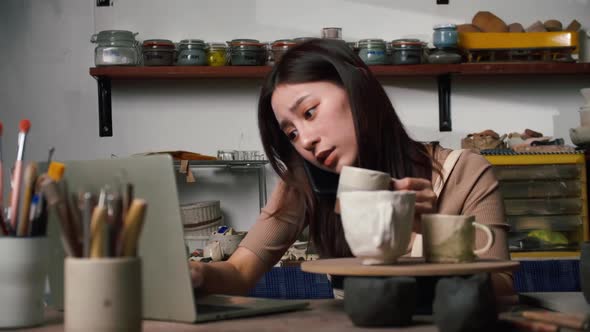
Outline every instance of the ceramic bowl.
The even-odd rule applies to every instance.
[[[578,127],[574,128],[570,128],[569,132],[570,134],[570,138],[572,142],[573,143],[578,146],[590,145],[590,127]]]
[[[246,236],[247,232],[236,232],[232,234],[225,234],[215,233],[210,236],[207,244],[209,245],[215,241],[218,241],[221,249],[222,257],[227,258],[233,254],[237,248],[239,244],[243,239]]]

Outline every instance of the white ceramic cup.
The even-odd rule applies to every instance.
[[[380,191],[358,191],[342,192],[340,197],[341,217],[345,238],[354,256],[362,258],[362,264],[370,265],[395,263],[397,259],[406,253],[410,241],[415,207],[415,192],[382,190]]]
[[[344,166],[340,172],[335,207],[335,212],[340,213],[340,195],[342,192],[359,191],[364,191],[387,190],[391,188],[391,176],[388,174],[383,172],[367,169],[349,166]]]
[[[136,257],[98,258],[75,258],[67,257],[65,263],[65,331],[90,331],[113,332],[117,331],[140,332],[142,328],[142,295],[141,260]]]
[[[342,192],[357,191],[365,191],[386,190],[391,187],[391,176],[388,174],[383,172],[372,170],[349,166],[344,166],[341,171],[339,178],[337,193],[338,197]]]
[[[0,328],[17,328],[33,326],[42,324],[44,320],[44,304],[43,297],[48,265],[47,252],[47,239],[43,237],[20,238],[16,237],[0,237],[0,284]]]
[[[579,110],[580,118],[580,126],[585,127],[590,127],[590,106],[582,106],[584,107],[580,107],[580,112]]]
[[[580,92],[585,99],[586,103],[586,105],[590,105],[590,88],[584,88],[580,89]]]
[[[475,222],[475,216],[433,214],[424,214],[421,219],[422,221],[422,237],[423,253],[426,261],[434,263],[455,263],[470,262],[475,260],[476,256],[487,252],[492,246],[494,242],[494,235],[492,231],[488,226]],[[487,243],[481,248],[474,250],[475,244],[475,233],[476,229],[483,231],[487,237]]]

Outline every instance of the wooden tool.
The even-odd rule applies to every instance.
[[[512,261],[488,259],[477,259],[476,261],[467,263],[426,263],[422,257],[401,257],[397,263],[388,265],[361,265],[361,258],[348,258],[322,259],[314,261],[307,261],[302,263],[301,269],[306,272],[350,276],[431,276],[464,275],[482,272],[493,272],[508,271],[517,269],[520,263],[516,261]]]
[[[31,203],[34,192],[35,184],[36,183],[38,166],[36,162],[30,162],[25,168],[22,206],[22,210],[20,214],[20,218],[18,223],[17,236],[27,236],[29,232],[29,228],[30,220],[29,216]]]
[[[142,227],[147,207],[147,202],[142,199],[134,199],[127,214],[123,227],[121,239],[118,244],[117,256],[136,256],[139,237]]]
[[[58,186],[54,181],[47,177],[41,185],[42,191],[47,200],[48,206],[53,207],[57,213],[61,228],[61,239],[65,250],[68,255],[74,257],[80,257],[82,253],[82,249],[78,240],[78,236],[75,232],[74,226],[68,212],[67,203],[63,195]]]
[[[91,221],[90,249],[90,258],[100,258],[104,256],[105,244],[105,226],[107,215],[107,209],[100,205],[94,208]]]

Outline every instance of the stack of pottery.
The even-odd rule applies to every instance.
[[[585,105],[580,108],[580,127],[570,129],[570,137],[572,141],[576,146],[585,148],[590,147],[590,88],[585,88],[580,90],[585,99]]]

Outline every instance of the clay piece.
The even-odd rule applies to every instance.
[[[547,31],[544,25],[541,21],[537,21],[535,22],[525,29],[526,32],[547,32]]]
[[[508,27],[504,21],[494,14],[488,11],[480,11],[475,14],[472,20],[472,24],[476,26],[484,32],[508,32]]]
[[[568,26],[563,30],[568,31],[576,32],[580,30],[581,26],[581,25],[578,21],[574,19],[572,22],[570,22]]]
[[[504,140],[507,135],[500,136],[492,130],[488,129],[478,133],[473,133],[469,134],[461,140],[461,147],[464,149],[484,150],[491,149],[505,149],[506,147]]]
[[[562,31],[563,27],[561,22],[559,20],[553,19],[551,19],[544,22],[544,25],[548,32],[549,31]]]
[[[524,27],[519,23],[513,23],[508,26],[508,28],[509,32],[518,33],[520,33],[525,32]]]
[[[458,277],[446,278],[439,280],[436,286],[435,297],[433,304],[433,311],[434,321],[440,332],[488,331],[494,331],[497,327],[498,313],[489,273],[481,273],[465,278]]]
[[[366,277],[347,277],[344,281],[344,307],[345,311],[355,325],[367,327],[386,326],[402,326],[409,325],[412,321],[412,316],[415,312],[417,287],[415,278],[407,277],[390,277],[386,278]]]

